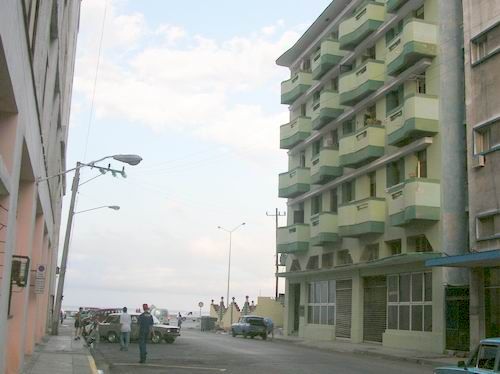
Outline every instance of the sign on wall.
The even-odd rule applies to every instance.
[[[35,280],[34,293],[37,294],[41,294],[44,292],[46,275],[46,266],[44,265],[38,265],[38,266],[36,270]]]

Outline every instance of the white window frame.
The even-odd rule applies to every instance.
[[[336,280],[329,280],[308,282],[308,287],[307,312],[307,323],[316,325],[331,326],[335,325],[336,311]],[[314,291],[313,291],[318,283],[326,283],[327,291],[326,289],[327,298],[327,302],[316,302],[314,299]],[[333,307],[333,323],[328,323],[328,310]],[[326,324],[321,322],[322,320],[322,311],[325,306],[326,308]],[[319,310],[318,315],[319,319],[317,323],[314,320],[314,314],[313,310],[316,308]],[[330,287],[333,287],[333,302],[330,300],[328,300],[330,296]],[[310,301],[312,297],[314,301]]]

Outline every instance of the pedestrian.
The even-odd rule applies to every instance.
[[[75,335],[74,340],[80,340],[81,331],[82,327],[82,320],[83,308],[81,307],[79,307],[79,311],[77,313],[76,312],[74,325],[75,329]]]
[[[177,318],[177,324],[180,330],[182,323],[182,316],[180,312],[179,311]]]
[[[271,334],[271,339],[274,339],[274,324],[271,318],[264,318],[265,323],[266,325],[267,335]]]
[[[147,341],[151,333],[151,329],[154,323],[153,318],[149,312],[149,308],[147,304],[143,304],[143,313],[139,315],[138,319],[139,331],[139,341],[140,359],[139,363],[145,363],[147,354],[146,347]]]
[[[120,316],[120,326],[121,330],[120,341],[120,350],[123,351],[128,351],[129,342],[130,340],[131,322],[131,318],[130,314],[127,313],[127,307],[123,307],[122,312]]]
[[[62,326],[64,319],[64,313],[61,309],[60,314],[60,322]]]

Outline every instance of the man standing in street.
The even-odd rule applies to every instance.
[[[128,351],[128,347],[130,339],[131,323],[131,317],[127,312],[127,307],[123,307],[122,312],[120,316],[120,326],[121,330],[120,343],[120,350],[123,351]]]
[[[146,347],[147,341],[149,337],[151,332],[151,328],[154,323],[152,316],[149,312],[149,308],[147,304],[143,304],[143,308],[144,312],[138,317],[139,333],[139,341],[140,359],[139,363],[145,363],[147,354]]]

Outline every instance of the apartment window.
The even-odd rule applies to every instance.
[[[387,185],[388,189],[390,187],[404,182],[404,158],[402,158],[397,161],[389,163],[386,167],[386,171]]]
[[[423,73],[422,73],[416,77],[416,89],[417,93],[422,94],[426,94],[426,76],[424,71]]]
[[[484,59],[489,57],[495,54],[499,51],[500,45],[500,22],[493,27],[487,30],[478,37],[474,38],[471,42],[471,53],[472,63],[475,64],[480,62]]]
[[[290,271],[301,271],[301,267],[299,261],[296,259],[294,259],[294,261],[293,259],[290,267]]]
[[[352,119],[347,121],[342,124],[342,132],[344,136],[350,134],[354,132],[354,123]]]
[[[362,63],[368,60],[373,59],[373,60],[376,59],[376,53],[375,46],[372,47],[365,50],[361,57],[361,63]]]
[[[310,72],[311,70],[311,62],[309,58],[307,58],[303,60],[302,59],[301,68],[300,70],[306,72]]]
[[[415,10],[415,15],[414,17],[418,19],[422,19],[422,21],[425,17],[425,15],[424,6],[422,6]]]
[[[361,261],[366,262],[375,260],[379,258],[379,244],[377,243],[375,244],[366,245],[364,249],[361,257]]]
[[[336,298],[335,289],[336,291],[334,279],[329,281],[309,282],[308,309],[308,323],[312,324],[329,325],[335,325],[335,296]]]
[[[335,213],[339,212],[338,211],[338,200],[337,189],[334,189],[330,191],[330,212]]]
[[[337,263],[340,265],[344,265],[351,264],[353,263],[352,258],[350,254],[349,250],[339,250],[337,254]]]
[[[495,150],[500,149],[500,120],[486,125],[482,126],[474,131],[475,150],[475,154],[478,154]]]
[[[428,240],[425,235],[418,235],[416,236],[408,237],[407,239],[407,243],[408,251],[411,252],[432,252],[433,250],[432,246]]]
[[[317,256],[310,256],[307,264],[306,267],[307,270],[315,270],[319,269],[319,257]]]
[[[374,172],[368,174],[369,180],[370,193],[370,197],[376,197],[377,192],[376,185],[376,173]]]
[[[386,116],[387,116],[393,111],[397,108],[398,108],[403,104],[404,96],[404,89],[403,85],[400,85],[397,89],[389,92],[386,96]]]
[[[322,268],[332,268],[334,263],[334,258],[333,253],[326,253],[322,255]]]
[[[305,153],[303,150],[301,153],[300,151],[299,158],[299,165],[301,168],[305,168],[306,166],[306,158]]]
[[[398,255],[402,253],[402,243],[401,239],[397,239],[399,240],[395,240],[387,242],[391,256]]]
[[[386,44],[387,45],[401,33],[403,29],[403,20],[400,20],[397,25],[391,29],[385,34]]]
[[[354,181],[350,181],[343,184],[342,185],[342,203],[345,204],[355,200],[355,186]]]
[[[303,224],[304,222],[304,203],[299,203],[297,207],[297,209],[293,210],[293,223],[296,224]]]
[[[319,105],[321,94],[321,90],[318,90],[314,92],[312,97],[313,99],[313,103],[312,101],[313,106],[313,110],[315,110],[317,109],[316,106]]]
[[[387,329],[414,331],[432,331],[432,272],[426,272],[424,273],[411,273],[392,275],[387,277]]]
[[[312,156],[313,158],[319,155],[321,148],[321,139],[320,139],[316,141],[312,144]]]
[[[305,117],[307,112],[307,105],[305,104],[301,104],[300,107],[300,116]]]
[[[500,236],[500,213],[497,212],[492,214],[479,216],[476,219],[476,235],[478,240],[491,238],[496,236]]]
[[[312,197],[311,202],[311,215],[319,214],[321,212],[322,208],[322,197],[321,195],[317,195],[317,196]]]
[[[336,129],[330,132],[328,138],[327,136],[326,144],[327,146],[336,150],[338,150],[339,146],[339,141],[338,130]]]
[[[417,165],[416,176],[419,178],[427,178],[427,153],[425,149],[424,150],[417,152]]]
[[[338,91],[338,77],[336,77],[331,80],[331,89],[334,91]]]

